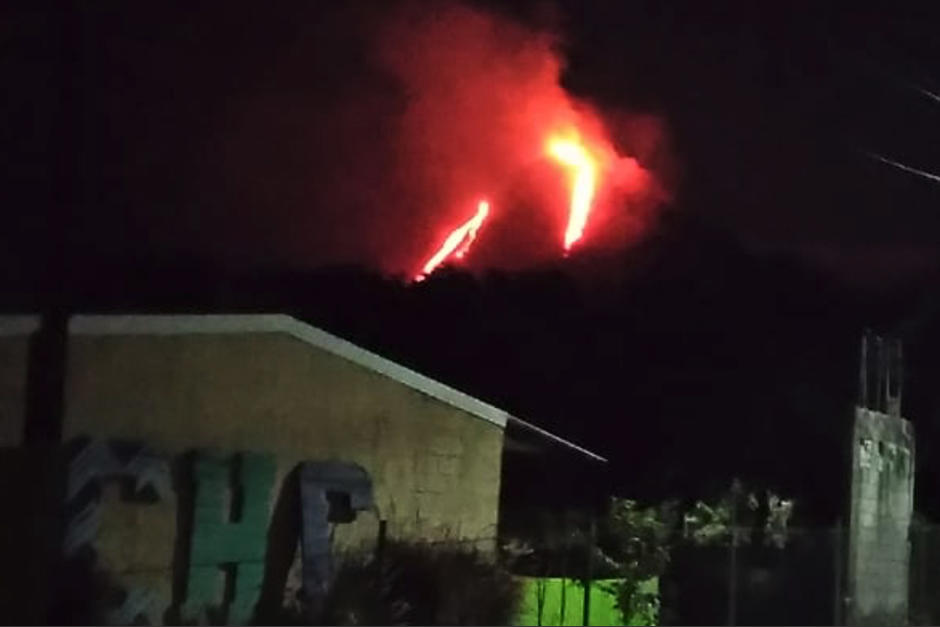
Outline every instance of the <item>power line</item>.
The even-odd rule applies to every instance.
[[[872,152],[868,152],[867,155],[871,158],[894,167],[908,172],[935,182],[940,183],[940,175],[915,168],[887,158]]]

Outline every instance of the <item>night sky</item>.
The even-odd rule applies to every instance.
[[[940,175],[940,102],[922,91],[940,94],[940,44],[934,15],[854,9],[845,13],[803,4],[615,2],[489,2],[468,5],[560,36],[564,88],[613,115],[654,120],[661,134],[645,158],[670,191],[641,238],[622,250],[479,278],[456,273],[411,290],[380,275],[421,246],[400,244],[425,227],[395,222],[403,214],[392,199],[409,191],[382,178],[396,163],[384,139],[409,98],[374,58],[374,41],[395,10],[382,2],[187,3],[178,9],[159,3],[13,3],[2,10],[2,180],[5,226],[0,233],[0,282],[9,311],[51,302],[60,287],[83,295],[65,304],[85,308],[128,306],[263,309],[276,304],[613,455],[612,435],[643,450],[623,466],[644,469],[643,487],[654,495],[691,479],[693,447],[676,442],[706,438],[717,447],[752,449],[736,467],[715,468],[716,481],[739,471],[795,489],[832,464],[779,470],[781,447],[833,450],[841,423],[827,416],[841,412],[851,391],[857,334],[864,325],[893,324],[924,312],[940,272],[940,184],[869,159],[866,150]],[[922,388],[910,391],[920,410],[940,422],[940,403]],[[274,298],[261,273],[281,276],[283,289]],[[913,352],[923,382],[937,365]],[[590,282],[597,275],[616,283],[613,289]],[[441,4],[413,4],[430,13]],[[546,399],[546,386],[562,389]]]
[[[794,251],[835,266],[846,276],[912,271],[937,255],[939,185],[868,163],[859,151],[872,150],[927,169],[940,163],[938,104],[908,88],[910,82],[936,92],[940,75],[937,40],[928,15],[891,16],[878,12],[835,12],[812,8],[718,5],[689,9],[622,8],[627,3],[608,3],[607,9],[587,10],[571,21],[577,34],[572,53],[571,84],[577,89],[660,112],[669,122],[685,176],[679,202],[722,222],[750,244]]]
[[[229,2],[224,11],[208,2],[184,9],[105,2],[76,12],[64,26],[33,2],[5,11],[4,175],[11,205],[28,206],[4,233],[5,249],[31,253],[45,234],[48,200],[61,142],[60,125],[74,129],[72,162],[79,164],[80,195],[67,234],[78,258],[97,254],[125,259],[171,251],[241,262],[314,266],[332,262],[376,263],[375,247],[351,245],[374,222],[382,200],[356,190],[356,207],[336,207],[335,187],[366,188],[388,159],[360,139],[381,135],[402,96],[372,59],[372,37],[390,11],[384,3],[359,3],[352,9],[322,3],[284,3],[276,10]],[[912,88],[940,91],[939,45],[929,15],[730,5],[672,6],[648,2],[557,2],[483,3],[532,27],[548,27],[563,34],[564,84],[574,94],[607,107],[657,116],[666,126],[677,176],[674,206],[725,226],[750,247],[790,250],[858,281],[912,276],[937,262],[940,185],[871,161],[861,151],[870,150],[927,170],[940,170],[940,104]],[[73,33],[62,56],[63,30]]]

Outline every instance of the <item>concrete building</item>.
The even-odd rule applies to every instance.
[[[849,529],[846,580],[846,625],[899,625],[908,623],[910,545],[910,528],[913,511],[914,465],[914,434],[912,424],[901,416],[902,355],[900,342],[867,335],[862,341],[859,397],[852,436],[852,457]]]
[[[41,330],[37,317],[0,318],[0,451],[8,460],[3,497],[23,499],[22,472],[46,472],[47,485],[64,511],[57,537],[77,588],[60,591],[46,602],[78,601],[98,593],[88,589],[90,572],[105,572],[118,594],[109,609],[110,622],[220,620],[233,623],[249,621],[258,603],[278,604],[298,593],[315,600],[322,593],[336,549],[371,551],[381,528],[388,538],[457,543],[493,550],[498,524],[504,432],[508,423],[592,457],[598,457],[489,405],[309,325],[284,315],[73,316],[63,326]],[[49,580],[48,572],[10,582],[8,602],[15,603]],[[52,535],[55,505],[32,504],[33,520],[46,519],[44,537]],[[57,383],[54,362],[57,354],[63,366]]]

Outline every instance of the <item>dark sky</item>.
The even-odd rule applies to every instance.
[[[571,86],[605,98],[618,99],[657,111],[670,122],[685,177],[679,202],[708,212],[754,244],[799,250],[833,262],[857,262],[861,272],[874,260],[902,267],[906,259],[937,254],[940,186],[868,163],[859,150],[873,150],[925,168],[940,162],[940,106],[905,86],[911,80],[936,91],[940,75],[937,41],[928,15],[897,16],[853,10],[845,13],[784,5],[713,5],[677,8],[606,3],[605,8],[585,9],[572,20]]]
[[[99,2],[77,9],[63,21],[51,7],[24,1],[4,12],[3,177],[9,223],[2,235],[4,276],[15,278],[46,262],[49,241],[70,245],[72,263],[99,257],[123,264],[145,257],[189,256],[208,258],[224,264],[311,267],[325,263],[374,261],[368,255],[396,233],[371,227],[385,200],[368,192],[390,157],[348,137],[382,137],[402,98],[392,81],[373,63],[370,45],[388,10],[385,3],[279,3],[276,8],[242,2],[194,4],[184,9],[144,3]],[[531,25],[551,27],[564,35],[565,85],[573,94],[605,107],[656,116],[667,128],[676,177],[673,206],[729,229],[750,248],[793,252],[851,281],[880,283],[918,276],[937,264],[940,239],[940,185],[871,161],[861,151],[871,150],[924,169],[940,171],[940,105],[910,86],[940,91],[940,48],[930,15],[733,3],[563,2],[474,2]],[[354,208],[339,207],[323,189],[342,190]],[[364,254],[347,243],[369,238]],[[49,239],[50,228],[63,229],[58,239]]]
[[[676,493],[676,487],[747,471],[798,490],[815,490],[819,509],[836,515],[844,429],[854,392],[858,337],[864,325],[923,315],[925,333],[912,341],[910,407],[919,431],[918,460],[929,473],[917,484],[940,517],[940,498],[929,477],[940,477],[940,459],[930,461],[930,433],[940,433],[940,399],[935,395],[940,327],[917,302],[940,268],[940,185],[865,158],[867,150],[940,174],[940,105],[913,86],[940,94],[940,46],[935,17],[758,3],[558,2],[474,2],[472,6],[560,34],[568,91],[616,116],[655,121],[666,132],[643,158],[668,183],[672,198],[641,242],[621,256],[573,257],[527,273],[488,275],[477,283],[467,275],[442,273],[413,289],[359,270],[305,275],[322,265],[355,264],[382,271],[382,252],[409,245],[422,224],[396,224],[401,208],[389,201],[410,190],[385,174],[399,166],[389,140],[409,95],[375,60],[374,45],[390,14],[389,2],[223,3],[56,3],[19,2],[2,8],[0,130],[4,226],[0,231],[0,307],[19,310],[53,293],[58,280],[85,290],[84,308],[126,293],[158,295],[127,302],[142,308],[283,309],[611,456],[632,492]],[[619,284],[575,280],[606,265],[628,277]],[[296,271],[291,282],[237,274],[261,268]],[[894,304],[892,289],[910,283],[909,300]],[[223,286],[214,273],[227,267],[236,279]]]

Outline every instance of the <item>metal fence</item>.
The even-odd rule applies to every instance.
[[[768,625],[788,624],[845,625],[847,612],[845,571],[847,542],[847,528],[837,527],[789,528],[782,542],[768,542],[757,534],[757,530],[740,527],[737,544],[729,538],[707,546],[681,541],[673,546],[669,564],[660,582],[661,624]],[[911,625],[940,625],[940,596],[936,592],[940,586],[940,525],[915,524],[910,531],[910,564],[908,590],[908,620]]]
[[[680,540],[673,546],[669,563],[661,579],[661,624],[767,625],[790,624],[838,625],[843,623],[842,575],[843,533],[840,528],[817,528],[789,529],[783,538],[770,539],[760,536],[760,529],[738,528],[736,542],[732,536],[706,544]]]
[[[847,530],[844,526],[771,528],[762,526],[718,527],[707,537],[676,530],[664,544],[665,557],[658,572],[653,603],[619,619],[633,625],[644,616],[657,624],[756,625],[811,624],[816,625],[845,625],[847,616],[846,577]],[[593,536],[581,521],[557,526],[542,536],[546,539],[515,550],[510,568],[523,576],[558,581],[595,582],[604,587],[625,574],[621,566],[606,560],[602,538]],[[940,526],[918,526],[912,527],[909,587],[909,623],[914,624],[940,624],[940,599],[935,593],[940,576]],[[544,612],[545,620],[539,624],[552,624],[549,612]],[[648,559],[640,549],[638,560]],[[612,605],[609,596],[603,602]],[[590,618],[587,623],[600,624]]]
[[[616,585],[623,572],[605,558],[600,539],[589,525],[574,523],[544,541],[508,547],[505,538],[498,539],[500,562],[524,582],[525,600],[517,625],[653,624],[748,625],[844,625],[846,616],[845,574],[847,530],[842,526],[789,528],[782,534],[770,534],[766,528],[737,527],[735,533],[726,532],[706,541],[680,535],[671,539],[664,568],[657,579],[644,581],[640,590],[651,602],[625,618],[617,605]],[[911,529],[909,593],[909,625],[940,624],[940,595],[935,594],[940,577],[940,526],[918,524]],[[478,542],[442,541],[441,545],[471,550]]]

